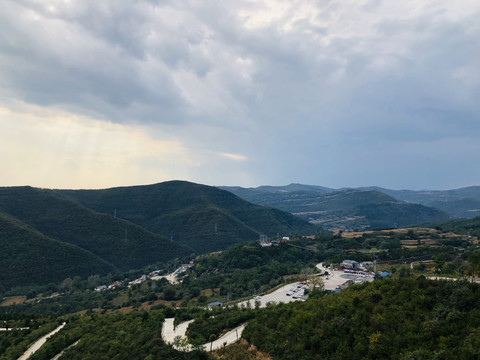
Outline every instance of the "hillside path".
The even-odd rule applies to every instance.
[[[172,344],[177,336],[184,338],[189,324],[194,320],[187,321],[180,324],[175,328],[173,327],[174,318],[167,318],[164,322],[162,329],[162,337],[164,341],[168,344]],[[241,336],[246,324],[243,324],[231,330],[216,340],[211,344],[210,342],[203,345],[202,346],[206,351],[210,351],[210,349],[215,350],[223,347],[224,343],[228,345],[237,341]],[[187,346],[186,348],[187,352],[192,350],[192,346]]]
[[[65,322],[54,330],[51,332],[47,334],[38,340],[29,348],[27,350],[22,356],[17,359],[18,360],[26,360],[34,353],[41,348],[46,341],[52,336],[59,332],[66,324]]]
[[[210,351],[210,349],[214,350],[222,348],[224,345],[229,345],[238,341],[242,335],[243,331],[247,324],[245,323],[231,330],[218,339],[214,341],[212,342],[214,343],[207,343],[203,345],[203,347],[206,351]]]
[[[179,336],[182,338],[185,337],[186,331],[188,327],[188,326],[193,320],[186,321],[180,324],[175,328],[174,327],[174,318],[166,318],[163,325],[162,330],[162,337],[167,344],[169,344],[173,343],[176,337]]]

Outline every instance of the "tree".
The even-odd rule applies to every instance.
[[[73,280],[69,277],[62,281],[63,282],[59,285],[59,289],[62,293],[63,292],[69,291],[72,287]]]
[[[164,289],[164,293],[163,296],[165,300],[174,300],[176,296],[176,291],[174,287],[169,286]]]
[[[312,274],[308,279],[309,281],[313,286],[312,292],[323,292],[325,289],[324,283],[323,279],[319,276],[315,274]]]
[[[216,338],[216,335],[215,334],[211,334],[209,338],[209,342],[211,342],[210,351],[212,351],[213,342]]]
[[[438,254],[440,255],[435,256],[434,260],[435,262],[435,269],[437,273],[440,273],[442,270],[443,266],[445,263],[445,256],[442,254]]]
[[[475,250],[471,252],[470,252],[468,256],[468,260],[470,265],[469,269],[469,273],[470,272],[474,275],[480,274],[480,250]]]

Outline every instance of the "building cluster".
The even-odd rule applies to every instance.
[[[149,279],[154,280],[159,280],[162,278],[167,278],[168,282],[175,283],[178,281],[172,281],[172,279],[177,279],[178,275],[186,271],[186,270],[194,265],[193,261],[187,264],[183,264],[178,268],[171,274],[164,276],[159,275],[163,270],[155,270],[147,274],[142,275],[138,278],[129,282],[128,283],[128,287],[141,284]],[[98,286],[93,290],[99,292],[110,290],[123,286],[123,282],[117,281],[107,286],[108,285],[104,285]]]
[[[371,261],[360,262],[360,263],[354,260],[343,260],[339,267],[341,267],[345,270],[354,270],[365,271],[374,267],[374,263]]]
[[[112,290],[123,286],[123,282],[121,281],[115,281],[115,282],[109,285],[104,285],[98,286],[93,290],[96,292],[100,292],[108,290]]]
[[[286,237],[279,238],[269,241],[265,235],[261,235],[260,239],[260,243],[262,247],[274,246],[278,246],[280,243],[284,243],[290,240],[290,238],[285,236]]]
[[[373,276],[385,277],[389,276],[389,273],[384,271],[376,275],[374,272],[367,272],[372,269],[373,269],[375,265],[373,261],[358,262],[354,260],[345,260],[340,264],[340,268],[342,268],[345,273],[355,274],[359,275],[368,276],[370,275]],[[354,280],[358,283],[362,282],[360,278]]]

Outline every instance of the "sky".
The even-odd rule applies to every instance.
[[[211,185],[235,185],[248,187],[297,183],[339,187],[380,186],[395,189],[449,189],[480,184],[480,3],[476,0],[384,0],[191,1],[147,0],[1,0],[0,25],[0,186],[28,185],[49,188],[89,189],[148,184],[178,179]]]

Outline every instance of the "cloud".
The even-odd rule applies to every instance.
[[[422,164],[448,184],[469,185],[445,173],[436,157],[448,143],[450,158],[478,162],[479,153],[471,153],[469,146],[480,134],[478,94],[480,90],[479,25],[480,5],[474,0],[388,2],[375,0],[351,1],[286,1],[278,0],[222,2],[128,1],[62,1],[4,0],[0,17],[0,105],[9,109],[14,103],[37,107],[24,110],[34,118],[37,111],[51,111],[66,114],[61,121],[77,116],[71,137],[81,137],[91,120],[106,127],[119,126],[135,134],[135,129],[149,136],[147,144],[171,142],[183,150],[180,169],[172,164],[170,178],[177,176],[212,184],[253,185],[294,182],[315,183],[332,187],[363,185],[429,187],[428,178],[416,179],[400,176],[418,170]],[[162,179],[155,169],[156,160],[146,155],[132,162]],[[84,159],[79,147],[67,143],[63,146]],[[357,174],[368,166],[368,171],[360,177],[351,177],[348,166]],[[480,173],[464,168],[472,180]],[[1,122],[9,131],[15,131],[7,119]],[[32,126],[31,135],[44,133]],[[93,147],[103,151],[97,141]]]
[[[3,171],[0,175],[0,182],[4,185],[18,185],[22,184],[53,188],[98,188],[122,185],[144,184],[179,178],[187,178],[194,161],[186,147],[178,141],[162,141],[151,139],[144,129],[132,126],[109,123],[71,114],[16,103],[17,108],[22,107],[22,112],[0,107],[0,141],[3,147],[9,150],[0,157]]]
[[[239,154],[235,154],[223,153],[220,155],[223,156],[223,157],[237,161],[244,161],[248,159],[244,156]]]

